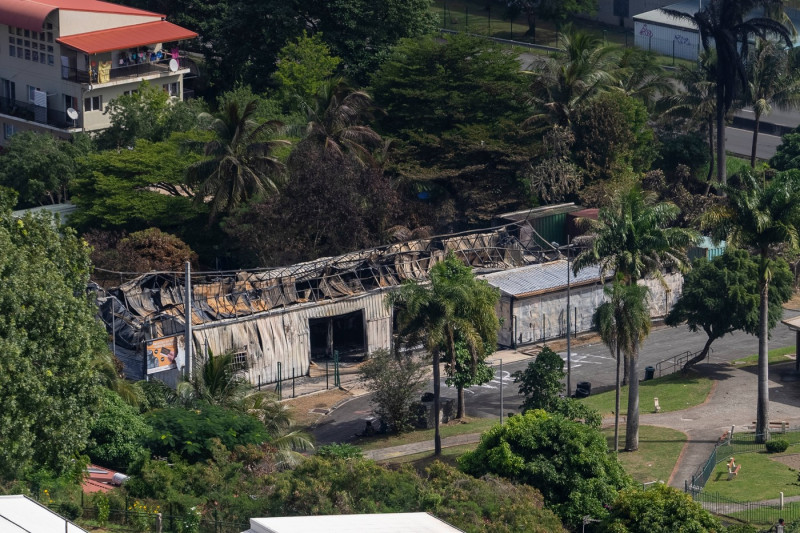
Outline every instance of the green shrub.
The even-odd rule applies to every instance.
[[[789,442],[784,439],[774,439],[766,442],[765,446],[767,451],[770,453],[781,453],[787,450],[789,446]]]
[[[621,491],[611,507],[609,515],[602,525],[602,531],[610,533],[643,533],[675,531],[682,531],[698,533],[715,533],[721,530],[720,522],[687,494],[663,484],[658,484],[647,490],[634,488]]]
[[[110,515],[110,502],[108,498],[104,492],[99,492],[95,497],[96,517],[98,524],[102,526],[105,526],[107,522]]]
[[[69,520],[73,521],[83,515],[83,509],[80,504],[68,501],[59,504],[58,509],[59,514],[60,514]]]
[[[328,458],[340,458],[344,459],[355,458],[359,458],[363,456],[361,449],[349,443],[335,443],[327,445],[318,448],[316,454],[321,457]]]
[[[259,444],[270,440],[268,432],[262,423],[254,417],[213,405],[207,404],[194,409],[173,408],[158,410],[147,414],[144,420],[152,426],[152,431],[144,443],[154,456],[168,457],[175,452],[191,463],[212,459],[212,452],[216,449],[212,439],[217,439],[227,450],[232,450],[236,445]]]

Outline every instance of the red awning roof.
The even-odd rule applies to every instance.
[[[57,39],[57,42],[89,54],[93,54],[117,50],[121,50],[159,43],[196,38],[199,34],[165,21],[158,21],[143,24],[61,37]]]
[[[53,11],[57,9],[73,11],[81,11],[130,15],[156,16],[164,19],[164,15],[158,14],[143,10],[97,0],[0,0],[0,23],[36,31],[40,31],[47,16]]]

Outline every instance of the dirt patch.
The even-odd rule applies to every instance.
[[[791,454],[778,456],[771,459],[782,463],[786,465],[795,470],[800,470],[800,453],[796,454]]]
[[[318,419],[326,414],[337,403],[353,396],[350,392],[338,389],[332,389],[327,391],[316,394],[307,395],[292,399],[287,400],[283,402],[291,408],[295,424],[301,427],[308,427],[315,423]]]
[[[800,310],[800,291],[795,290],[790,300],[783,305],[784,309],[795,310]]]

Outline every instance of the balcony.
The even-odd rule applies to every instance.
[[[105,80],[101,83],[111,83],[117,81],[128,79],[135,79],[154,74],[161,75],[167,75],[172,74],[169,68],[170,58],[165,58],[155,61],[148,61],[120,66],[112,66],[109,72],[108,81]],[[88,71],[65,66],[61,66],[61,75],[62,79],[79,83],[87,83],[98,84],[100,77],[96,66]],[[182,55],[175,58],[178,63],[178,70],[195,67],[193,61]]]
[[[0,98],[0,113],[32,122],[49,125],[61,129],[66,129],[80,126],[80,121],[74,122],[67,117],[64,110],[52,109],[35,105],[29,102],[24,102],[7,98]]]

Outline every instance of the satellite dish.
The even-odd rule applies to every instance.
[[[169,69],[171,72],[175,72],[178,70],[179,66],[178,61],[174,58],[169,61]]]
[[[77,120],[79,115],[77,111],[73,108],[71,107],[69,108],[68,108],[66,112],[68,117],[73,120]]]

